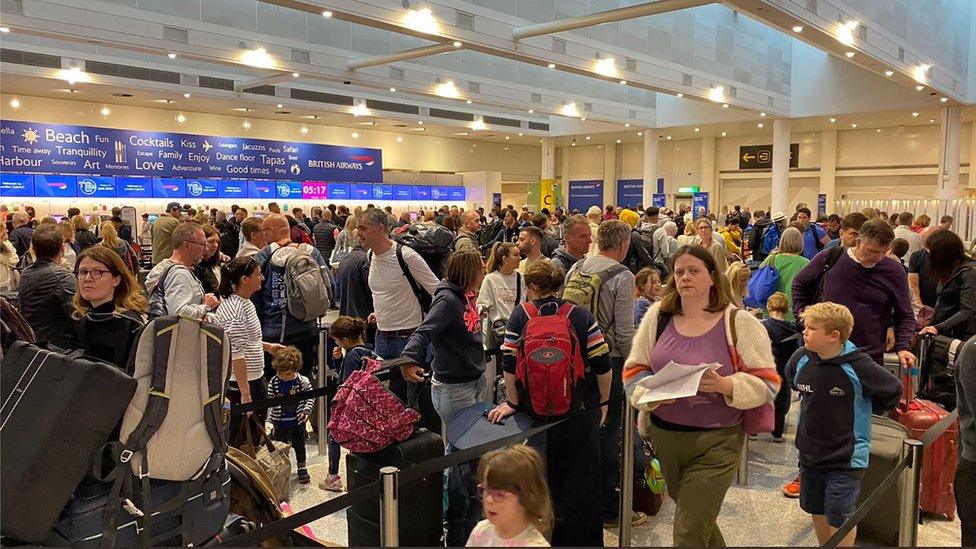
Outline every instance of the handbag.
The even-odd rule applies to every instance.
[[[495,350],[499,349],[504,340],[507,327],[507,319],[501,319],[491,321],[484,319],[483,334],[485,344],[485,348],[489,350]],[[521,301],[522,291],[522,275],[516,271],[516,293],[513,308],[518,307]]]
[[[633,509],[644,513],[649,516],[655,516],[659,511],[663,502],[662,495],[665,489],[665,485],[659,462],[656,458],[651,444],[645,439],[641,439],[641,447],[637,450],[643,453],[646,465],[636,471],[634,476]]]
[[[752,308],[765,308],[768,300],[777,290],[780,280],[780,276],[775,266],[775,259],[775,255],[770,258],[768,263],[760,268],[752,274],[748,282],[746,297],[742,300],[745,305]]]
[[[248,415],[244,426],[245,434],[245,441],[241,446],[240,450],[256,461],[265,472],[273,487],[276,495],[282,501],[289,499],[291,484],[291,465],[290,456],[291,444],[284,442],[271,440],[263,426],[255,415]],[[258,433],[256,442],[253,433]]]
[[[771,433],[775,425],[775,410],[774,405],[771,401],[754,408],[742,411],[742,428],[748,434]],[[737,337],[735,323],[735,318],[739,308],[734,308],[731,313],[729,319],[731,338],[731,346],[730,350],[734,371],[739,372],[745,372],[751,375],[756,375],[743,364],[737,349]],[[765,382],[768,381],[764,378],[758,376]]]

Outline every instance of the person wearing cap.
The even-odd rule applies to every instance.
[[[764,258],[768,256],[772,251],[778,247],[783,232],[787,227],[787,217],[781,212],[775,212],[771,218],[772,223],[765,231],[761,238],[761,252]]]
[[[170,257],[173,251],[172,239],[173,231],[182,222],[181,205],[177,202],[170,202],[166,207],[166,211],[160,215],[156,222],[152,224],[151,234],[152,246],[152,262],[153,266]]]

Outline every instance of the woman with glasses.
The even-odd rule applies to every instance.
[[[696,233],[700,241],[699,245],[708,250],[714,259],[717,268],[723,273],[728,269],[728,254],[726,245],[724,241],[720,242],[715,239],[712,224],[709,219],[702,217],[697,220],[695,224]]]
[[[147,303],[135,278],[116,252],[104,246],[94,246],[82,252],[77,261],[78,285],[73,301],[77,321],[75,330],[74,347],[85,350],[86,354],[106,361],[122,369],[126,368],[130,352],[144,322],[143,317],[146,311]]]

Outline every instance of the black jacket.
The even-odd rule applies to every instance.
[[[361,246],[355,246],[339,263],[336,276],[339,284],[339,315],[366,319],[374,310],[372,296],[368,283],[369,264],[366,253]]]
[[[466,383],[480,379],[485,369],[485,360],[481,324],[474,298],[468,301],[461,288],[443,279],[435,289],[431,309],[420,326],[414,331],[401,354],[419,364],[424,363],[429,344],[433,352],[431,367],[435,380],[445,383]]]
[[[117,313],[114,302],[109,302],[91,310],[77,321],[73,345],[77,349],[83,349],[86,355],[94,357],[115,365],[123,370],[127,370],[129,356],[139,335],[144,322],[139,314],[131,311]]]
[[[322,220],[314,226],[313,233],[314,245],[326,261],[329,261],[336,246],[335,230],[338,228],[332,221],[326,220]]]
[[[756,261],[762,261],[765,257],[761,251],[762,238],[765,228],[771,224],[770,220],[766,218],[762,218],[754,224],[749,236],[748,244],[749,248],[752,252],[752,259]]]
[[[76,241],[82,251],[97,244],[98,240],[94,233],[87,229],[77,229],[75,237]]]
[[[556,249],[560,246],[556,239],[547,233],[543,233],[543,239],[541,247],[541,252],[543,256],[547,258],[551,258]]]
[[[795,323],[772,318],[768,318],[761,321],[768,334],[771,342],[775,365],[781,376],[783,375],[787,364],[802,342],[800,338],[790,339],[798,334],[799,331]]]
[[[22,257],[26,254],[30,247],[33,230],[29,225],[23,225],[9,232],[9,239],[14,244],[18,257]]]
[[[897,403],[902,391],[898,378],[879,365],[866,352],[847,341],[840,355],[825,360],[803,347],[797,350],[786,367],[785,380],[801,394],[801,410],[795,444],[798,450],[801,467],[813,467],[831,470],[862,470],[867,467],[871,444],[871,416],[873,409],[890,409]]]
[[[509,228],[504,226],[501,228],[493,239],[491,243],[498,242],[511,242],[513,243],[518,241],[519,233],[520,230],[517,224],[514,228]]]
[[[74,309],[72,301],[77,288],[77,282],[72,272],[47,260],[39,260],[24,269],[19,287],[19,305],[20,311],[35,333],[38,341],[46,341],[63,348],[71,348],[75,322],[73,317]]]
[[[976,334],[976,262],[967,262],[945,283],[939,285],[937,302],[934,308],[933,325],[941,335],[964,340]]]

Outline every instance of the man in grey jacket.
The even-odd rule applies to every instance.
[[[622,378],[623,363],[630,353],[635,331],[633,320],[634,314],[635,276],[621,263],[627,255],[631,240],[631,228],[627,223],[617,220],[608,220],[600,224],[597,234],[598,254],[576,263],[565,278],[569,282],[578,271],[590,274],[598,274],[605,271],[610,272],[602,279],[597,307],[599,311],[591,311],[595,316],[609,346],[612,365],[612,377],[607,419],[601,430],[601,468],[603,472],[602,506],[605,522],[612,523],[619,515],[620,453],[619,446],[624,392]],[[635,525],[643,522],[647,518],[634,514]]]
[[[204,293],[203,287],[192,271],[192,267],[201,261],[207,246],[206,238],[200,225],[193,222],[180,223],[174,230],[172,236],[173,251],[170,257],[163,260],[151,270],[146,280],[146,288],[151,295],[165,272],[165,278],[161,281],[166,314],[185,316],[201,320],[207,313],[215,309],[220,302],[214,294]]]

